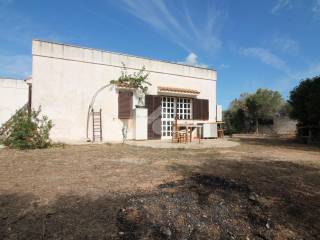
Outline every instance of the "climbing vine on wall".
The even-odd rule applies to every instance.
[[[131,74],[129,74],[125,65],[124,63],[121,72],[121,76],[116,80],[112,80],[111,79],[110,84],[115,84],[113,85],[131,88],[138,90],[138,89],[145,93],[148,91],[148,86],[151,86],[151,83],[147,81],[149,75],[150,74],[145,72],[145,68],[144,66],[137,72],[135,72]]]

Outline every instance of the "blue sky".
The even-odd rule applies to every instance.
[[[302,79],[320,74],[320,0],[218,0],[104,0],[83,1],[79,0],[57,0],[53,1],[33,0],[0,0],[0,76],[23,78],[31,74],[31,42],[33,38],[42,39],[102,49],[165,60],[215,68],[218,72],[218,103],[227,108],[231,100],[237,97],[243,92],[252,92],[260,87],[278,90],[287,98],[289,92]]]

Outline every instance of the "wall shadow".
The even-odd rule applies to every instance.
[[[178,173],[182,176],[180,180],[159,185],[156,190],[145,193],[135,193],[126,196],[117,194],[112,194],[94,198],[87,196],[79,196],[68,194],[58,197],[54,202],[41,206],[39,198],[31,194],[0,194],[0,239],[119,239],[123,240],[134,239],[234,239],[245,239],[246,235],[253,239],[317,239],[320,234],[320,225],[318,221],[320,214],[320,173],[318,168],[305,166],[288,162],[272,161],[266,161],[262,159],[235,160],[231,159],[206,159],[197,166],[190,166],[178,164],[172,164],[168,166],[169,170]]]
[[[168,170],[182,177],[179,181],[169,182],[159,185],[156,190],[145,193],[134,192],[130,195],[121,195],[117,193],[112,193],[96,198],[67,194],[59,197],[54,201],[42,206],[40,200],[37,196],[30,194],[0,194],[0,239],[158,239],[244,239],[248,236],[252,239],[317,239],[320,234],[320,225],[318,219],[320,215],[320,168],[282,161],[274,161],[262,158],[235,159],[225,158],[216,152],[199,150],[193,157],[197,158],[197,165],[187,165],[182,161],[175,161],[168,165]],[[181,159],[187,158],[190,152],[175,150]],[[129,151],[135,151],[134,147]],[[149,158],[155,157],[150,154]]]
[[[125,197],[116,197],[104,196],[97,199],[93,199],[89,197],[82,197],[70,195],[60,197],[51,204],[44,206],[39,205],[39,199],[30,194],[25,195],[15,194],[1,194],[0,199],[0,239],[117,239],[118,233],[115,220],[118,211],[125,201]]]

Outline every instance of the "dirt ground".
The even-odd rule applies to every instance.
[[[231,148],[190,150],[174,149],[154,149],[118,144],[67,146],[41,150],[20,151],[5,149],[0,150],[0,239],[320,239],[320,148],[297,144],[289,140],[261,139],[240,139],[241,146]]]

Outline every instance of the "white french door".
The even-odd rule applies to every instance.
[[[161,135],[163,139],[169,138],[171,137],[172,129],[172,124],[174,120],[175,116],[175,98],[171,97],[162,97],[161,106],[162,106],[161,111],[161,124],[162,122],[161,131]]]
[[[162,139],[167,139],[171,138],[172,134],[172,125],[176,116],[180,119],[186,119],[184,120],[192,119],[192,100],[188,98],[163,97],[162,96],[161,105],[161,133]]]

